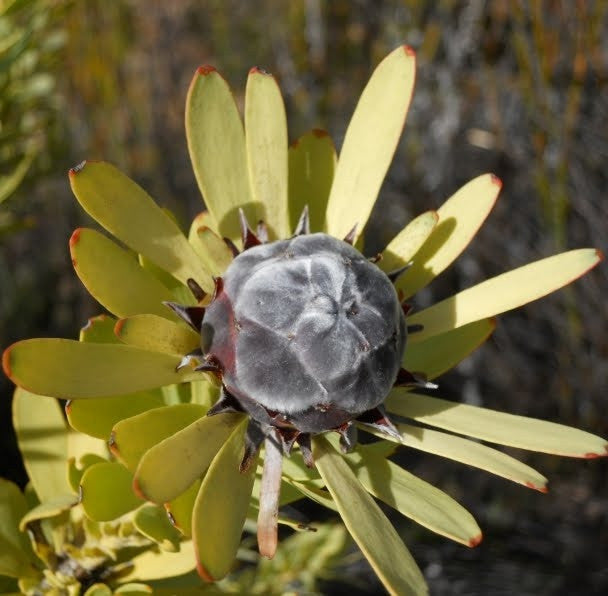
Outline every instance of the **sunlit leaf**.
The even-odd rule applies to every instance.
[[[112,596],[112,591],[106,584],[102,583],[96,583],[91,586],[84,592],[84,596]]]
[[[68,460],[68,480],[73,493],[78,494],[82,476],[87,468],[95,464],[107,461],[107,459],[96,454],[86,454],[79,459],[72,457]]]
[[[248,175],[244,131],[238,110],[231,92],[225,80],[211,66],[198,68],[191,83],[186,102],[186,135],[193,169],[207,208],[218,226],[220,235],[227,236],[233,240],[240,238],[240,229],[238,215],[238,206],[244,206],[246,213],[251,216],[256,214],[252,201]]]
[[[377,265],[384,271],[389,272],[396,270],[408,264],[421,247],[427,240],[437,225],[439,217],[436,211],[427,211],[414,219],[390,242],[382,253],[382,258]]]
[[[356,223],[359,234],[363,230],[370,214],[398,143],[412,96],[415,74],[415,59],[413,51],[405,45],[391,52],[377,67],[362,93],[347,130],[341,150],[327,207],[327,232],[339,238],[344,238]]]
[[[200,381],[193,381],[190,383],[191,395],[191,402],[204,406],[206,410],[210,408],[219,399],[220,387],[209,380],[205,379]]]
[[[246,427],[245,420],[233,432],[213,461],[204,479],[194,506],[192,522],[192,532],[196,555],[197,569],[202,578],[208,581],[213,581],[223,578],[232,568],[240,542],[243,525],[246,517],[255,476],[256,462],[254,461],[247,472],[240,472],[239,468],[244,452],[244,434]]]
[[[320,488],[313,483],[297,481],[286,476],[285,481],[311,500],[333,511],[339,511],[339,510],[333,499],[331,494],[324,488]]]
[[[288,205],[288,163],[287,152],[288,148],[287,125],[284,105],[280,90],[273,76],[257,68],[252,68],[247,79],[245,106],[245,129],[248,171],[254,201],[262,206],[262,211],[257,215],[267,223],[271,234],[275,239],[289,236],[290,231]]]
[[[404,357],[404,366],[407,370],[424,373],[429,380],[437,377],[458,364],[477,348],[486,341],[495,328],[495,321],[491,319],[482,319],[477,321],[418,342],[413,342],[407,347]]]
[[[174,499],[165,504],[167,511],[171,518],[174,525],[184,536],[191,537],[192,533],[192,515],[194,506],[202,481],[201,479],[197,479],[191,486]]]
[[[208,292],[213,291],[213,280],[176,224],[153,200],[143,189],[113,166],[104,162],[84,162],[70,171],[70,181],[74,194],[87,213],[115,236],[137,253],[141,253],[185,284],[188,278],[193,278]]]
[[[337,161],[336,151],[330,136],[323,130],[315,129],[303,135],[288,149],[290,227],[294,230],[304,207],[308,204],[311,231],[319,232],[325,229],[325,213]]]
[[[71,492],[67,477],[67,429],[59,404],[55,399],[34,394],[17,387],[13,400],[13,422],[19,446],[28,475],[40,501],[48,501]]]
[[[64,339],[44,338],[16,342],[3,353],[3,367],[6,375],[18,385],[35,393],[57,396],[65,399],[110,396],[131,393],[189,380],[198,374],[187,370],[175,372],[180,360],[178,356],[141,350],[130,346],[98,343],[85,343]]]
[[[219,276],[223,273],[230,264],[234,257],[227,244],[212,230],[205,226],[200,226],[191,237],[190,241],[212,275]]]
[[[81,328],[79,338],[81,342],[98,343],[119,343],[114,333],[114,327],[116,323],[116,318],[103,314],[90,318],[85,326]]]
[[[183,356],[200,346],[201,336],[185,325],[174,323],[164,318],[149,314],[138,314],[118,321],[115,330],[117,337],[124,343],[147,350]]]
[[[122,585],[115,590],[114,593],[115,595],[119,594],[123,594],[129,596],[146,596],[154,593],[153,588],[145,584],[139,583],[129,583],[131,584]]]
[[[426,424],[453,432],[508,446],[564,456],[591,458],[608,455],[608,442],[604,439],[581,430],[547,421],[504,413],[489,409],[456,403],[433,397],[407,392],[400,389],[393,389],[385,405],[390,411]]]
[[[206,411],[204,407],[198,404],[179,404],[153,409],[123,420],[117,423],[112,432],[111,448],[113,453],[121,460],[128,469],[134,472],[142,456],[146,451],[159,442],[191,424],[204,415]]]
[[[393,527],[372,498],[363,487],[345,460],[328,442],[323,436],[319,435],[313,439],[313,449],[316,465],[334,499],[345,525],[389,593],[397,595],[408,594],[426,594],[428,590],[423,577],[414,560]]]
[[[412,336],[412,341],[419,341],[481,319],[493,316],[521,306],[546,295],[577,279],[600,262],[602,256],[596,249],[578,249],[543,259],[521,267],[480,283],[417,313],[408,318],[408,324],[423,324],[424,330]]]
[[[413,257],[413,266],[397,280],[396,287],[403,291],[406,299],[422,288],[449,266],[462,252],[468,245],[484,221],[494,205],[501,187],[501,180],[490,174],[485,174],[474,179],[462,187],[443,204],[437,211],[439,218],[438,224],[424,245]]]
[[[159,391],[150,391],[102,398],[93,398],[81,400],[72,400],[67,403],[65,409],[68,421],[75,430],[107,441],[115,424],[121,420],[131,417],[151,409],[164,406],[164,400]]]
[[[94,521],[109,521],[117,518],[141,505],[142,501],[132,490],[132,474],[121,463],[111,462],[105,462],[92,465],[84,472],[81,481],[81,504],[87,516]]]
[[[205,472],[220,449],[242,419],[242,414],[222,414],[214,416],[200,418],[188,426],[166,438],[149,449],[142,457],[135,473],[135,481],[139,490],[147,499],[157,503],[165,503],[175,498],[186,489]],[[165,470],[162,475],[157,474],[159,469]]]
[[[401,439],[401,443],[407,446],[450,459],[478,468],[539,491],[546,492],[547,479],[531,467],[502,452],[471,440],[430,429],[404,424],[397,424]]]
[[[433,531],[468,546],[476,546],[481,538],[481,530],[469,512],[444,492],[404,470],[389,460],[359,449],[346,457],[358,480],[368,492],[396,509],[404,515]]]
[[[152,505],[144,505],[137,510],[133,517],[133,522],[138,531],[145,536],[158,543],[162,549],[171,552],[179,551],[180,534],[172,525],[164,508]]]
[[[45,501],[27,512],[20,521],[20,531],[25,532],[28,524],[34,521],[52,518],[68,511],[78,503],[78,496],[71,494],[57,496],[52,499]]]
[[[172,553],[165,551],[156,552],[152,550],[148,550],[132,559],[133,568],[129,574],[122,579],[126,581],[149,581],[182,575],[192,570],[195,566],[194,548],[192,542],[189,541],[180,543],[180,551],[176,553]]]
[[[173,319],[175,315],[162,302],[172,300],[172,294],[157,278],[140,266],[137,258],[95,230],[80,227],[70,237],[70,249],[73,265],[77,274],[91,295],[113,314],[119,317],[125,317],[141,313],[150,313],[163,317]]]

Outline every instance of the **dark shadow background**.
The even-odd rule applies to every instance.
[[[57,2],[29,2],[40,23],[28,13],[12,17],[19,26],[32,29],[27,43],[35,64],[28,76],[45,75],[46,88],[32,99],[12,98],[1,85],[0,156],[4,168],[16,158],[15,149],[35,142],[40,152],[20,190],[0,207],[0,347],[33,336],[75,337],[87,317],[100,313],[71,270],[67,241],[74,227],[92,224],[71,197],[66,170],[84,158],[111,160],[187,223],[203,206],[189,163],[183,129],[183,109],[188,85],[197,65],[210,62],[224,74],[242,105],[248,67],[258,64],[276,75],[284,92],[292,141],[312,127],[327,128],[339,148],[354,105],[375,64],[394,47],[405,42],[417,49],[417,86],[404,135],[367,230],[369,253],[383,247],[413,216],[438,205],[470,178],[490,170],[504,181],[503,191],[492,216],[459,261],[415,298],[417,309],[513,267],[571,248],[593,246],[606,253],[608,246],[608,81],[607,1],[456,1],[336,0],[166,2],[143,0]],[[429,581],[433,594],[608,594],[608,462],[576,461],[516,453],[550,478],[550,493],[543,495],[437,458],[405,453],[402,465],[450,493],[474,513],[485,533],[483,544],[473,551],[438,538],[399,518],[394,519]],[[516,413],[559,421],[608,437],[608,301],[608,270],[604,264],[569,288],[501,318],[496,332],[484,347],[440,381],[440,396]],[[0,380],[0,474],[24,483],[10,424],[11,384],[3,376]],[[381,593],[368,567],[360,562],[345,574],[346,586],[328,585],[326,592]]]

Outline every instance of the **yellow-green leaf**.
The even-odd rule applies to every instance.
[[[68,447],[67,428],[58,401],[52,398],[32,393],[17,387],[13,400],[13,423],[24,464],[30,480],[39,499],[44,502],[69,493],[70,489],[67,476],[67,451]]]
[[[390,242],[382,253],[382,258],[377,265],[384,271],[389,272],[396,270],[408,264],[427,240],[437,225],[439,218],[438,212],[433,211],[427,211],[414,219]]]
[[[197,70],[190,86],[186,102],[186,133],[189,151],[195,176],[207,207],[213,219],[217,224],[220,235],[236,240],[240,238],[240,228],[238,214],[238,206],[244,207],[246,214],[255,218],[256,212],[253,205],[248,175],[244,131],[238,110],[231,92],[225,80],[211,67],[202,66]]]
[[[258,216],[267,223],[271,237],[275,239],[287,237],[290,233],[288,202],[288,152],[287,124],[284,105],[280,90],[273,76],[257,68],[252,68],[247,81],[245,105],[245,129],[248,169],[253,198],[258,206]]]
[[[190,487],[173,500],[165,504],[166,509],[171,518],[173,524],[185,537],[192,537],[192,515],[195,503],[202,481],[201,479],[197,479]]]
[[[404,470],[389,460],[360,449],[345,457],[358,479],[368,492],[396,509],[401,513],[432,531],[468,546],[475,546],[481,541],[481,530],[470,513],[444,492]]]
[[[116,237],[136,252],[144,255],[171,274],[182,283],[186,283],[188,278],[194,278],[207,292],[212,292],[214,285],[210,275],[176,224],[153,200],[143,189],[113,166],[104,162],[84,162],[70,171],[70,181],[74,194],[87,213]]]
[[[484,318],[490,317],[518,307],[544,296],[568,284],[584,274],[601,261],[601,253],[594,249],[577,249],[540,260],[505,273],[460,292],[408,318],[408,324],[422,324],[424,328],[421,332],[412,335],[412,341],[419,341]]]
[[[139,490],[147,499],[157,503],[164,503],[170,501],[186,490],[195,480],[203,475],[237,424],[242,420],[242,416],[237,414],[224,414],[201,418],[150,448],[142,457],[135,473],[135,480]],[[165,470],[162,475],[157,474],[160,469]]]
[[[423,372],[429,380],[437,377],[458,364],[477,348],[486,341],[495,328],[495,321],[491,319],[483,319],[429,338],[415,343],[415,334],[410,335],[411,343],[407,346],[404,357],[404,367],[408,370],[414,372]]]
[[[330,491],[342,518],[348,530],[389,593],[397,595],[410,594],[424,594],[428,592],[424,579],[414,560],[393,527],[369,494],[365,490],[345,460],[321,434],[313,439],[313,449],[316,466]]]
[[[150,313],[173,319],[175,315],[161,302],[172,300],[172,294],[157,278],[140,266],[135,256],[129,253],[95,230],[80,228],[73,233],[69,243],[73,266],[80,279],[92,296],[102,305],[118,317],[125,317],[141,313]]]
[[[433,397],[407,392],[401,389],[394,389],[387,399],[386,406],[390,411],[428,425],[502,445],[563,456],[590,458],[608,455],[608,442],[604,439],[587,432],[560,424],[469,405],[456,403]]]
[[[255,476],[256,461],[254,461],[247,472],[240,472],[239,468],[244,452],[244,434],[246,427],[245,420],[233,432],[213,461],[204,479],[194,506],[192,522],[192,534],[195,547],[197,566],[200,576],[207,581],[215,581],[224,577],[232,568],[241,539],[242,530],[247,514]]]
[[[115,328],[116,335],[123,343],[147,350],[183,356],[200,346],[200,335],[184,325],[175,323],[164,318],[151,314],[139,314],[118,321]]]
[[[294,231],[304,207],[308,205],[311,231],[320,232],[325,229],[325,218],[327,203],[333,180],[337,159],[335,147],[329,134],[323,130],[315,129],[300,137],[288,150],[290,227]]]
[[[419,251],[414,255],[412,268],[397,280],[396,287],[404,292],[404,297],[408,298],[426,285],[454,261],[468,245],[484,221],[494,205],[501,187],[501,180],[490,174],[485,174],[474,179],[461,188],[438,209],[439,220],[431,235]]]
[[[426,428],[417,427],[405,424],[397,424],[401,437],[401,443],[410,447],[460,462],[478,468],[539,491],[546,492],[547,479],[531,467],[497,450],[464,438]]]
[[[81,503],[86,515],[94,521],[108,521],[113,520],[138,507],[143,501],[132,491],[132,474],[122,464],[114,462],[105,462],[92,465],[86,469],[81,480]]]
[[[84,596],[112,596],[112,591],[106,584],[102,583],[96,583],[89,587],[84,594]]]
[[[206,411],[204,407],[198,404],[191,404],[187,403],[167,406],[150,410],[118,422],[112,431],[111,440],[111,450],[130,471],[134,472],[143,454],[154,445],[191,424],[204,415]]]
[[[180,551],[176,553],[172,553],[164,551],[157,552],[153,550],[148,550],[132,559],[133,568],[129,574],[121,579],[128,581],[136,580],[143,581],[149,581],[183,575],[193,570],[195,566],[194,548],[191,541],[180,543]],[[175,589],[170,594],[176,594]]]
[[[175,371],[181,357],[167,354],[147,351],[130,346],[104,343],[84,343],[65,339],[43,338],[16,342],[3,353],[3,367],[6,375],[16,384],[34,393],[56,396],[64,399],[98,397],[126,394],[155,388],[196,378],[198,374],[187,370]]]
[[[68,511],[78,503],[78,496],[71,494],[57,496],[49,500],[43,502],[27,512],[20,521],[19,527],[22,532],[25,532],[29,523],[33,521],[41,520],[55,517]]]
[[[34,566],[29,558],[24,552],[8,541],[6,537],[0,535],[0,576],[5,576],[15,578],[32,578],[37,577],[39,573]]]
[[[119,343],[114,333],[114,327],[116,323],[116,318],[103,314],[88,319],[87,324],[80,329],[79,339],[81,342],[98,343]]]
[[[5,539],[5,546],[16,554],[19,553],[19,558],[25,561],[31,560],[33,555],[27,535],[20,531],[19,526],[20,521],[27,511],[28,507],[25,497],[16,484],[0,477],[0,539]],[[0,562],[0,570],[3,565]]]
[[[137,510],[133,517],[133,523],[136,529],[145,536],[159,544],[162,549],[171,552],[175,552],[179,551],[180,534],[172,525],[164,508],[153,505],[144,505]]]
[[[78,400],[72,400],[67,403],[65,409],[69,424],[76,430],[101,439],[108,440],[113,427],[120,420],[131,417],[151,409],[164,406],[164,401],[160,392],[150,391],[126,395]]]
[[[339,238],[344,238],[356,223],[359,234],[363,230],[376,199],[386,173],[391,162],[402,131],[412,94],[415,76],[415,57],[413,51],[405,45],[390,53],[377,67],[362,93],[347,130],[341,150],[327,207],[327,232]]]
[[[232,253],[223,239],[207,226],[200,226],[191,237],[190,241],[212,275],[221,276],[230,264],[234,258]]]

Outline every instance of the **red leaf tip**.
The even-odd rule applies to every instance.
[[[139,498],[143,500],[147,500],[146,497],[140,487],[137,477],[134,477],[132,483],[132,489],[133,491]]]
[[[116,443],[115,436],[115,432],[111,431],[109,439],[107,443],[108,444],[108,448],[112,454],[116,457],[119,457],[119,449]]]
[[[604,259],[604,255],[602,251],[598,249],[596,249],[596,253],[598,260],[598,262],[602,262]],[[608,449],[608,446],[607,447]]]
[[[596,453],[588,452],[590,453],[585,453],[584,456],[587,459],[594,459],[608,456],[608,445],[606,445],[605,448],[605,452],[603,453]]]
[[[500,178],[493,174],[490,174],[492,184],[496,185],[499,189],[501,189],[503,184]]]
[[[82,171],[87,163],[87,160],[84,160],[78,164],[70,169],[68,173],[70,177],[71,177],[77,174]]]
[[[258,74],[267,75],[271,76],[271,73],[261,67],[255,66],[248,71],[250,75],[254,74]]]
[[[122,329],[126,320],[127,319],[119,319],[116,323],[114,327],[114,332],[115,336],[120,337]]]
[[[71,252],[79,241],[80,237],[82,229],[83,228],[77,228],[72,234],[69,240],[69,246]]]
[[[483,538],[483,534],[481,533],[476,536],[470,539],[468,544],[470,548],[474,548],[478,546],[481,542]]]
[[[545,484],[545,486],[538,486],[529,481],[528,481],[524,484],[529,488],[535,490],[544,494],[548,493],[548,488]]]
[[[412,47],[408,45],[404,45],[403,48],[406,54],[411,57],[415,57],[416,56],[416,52],[415,51]]]
[[[3,353],[2,358],[2,367],[6,376],[10,379],[12,377],[11,364],[11,356],[10,354],[12,347],[8,347]]]
[[[318,138],[323,138],[329,136],[328,132],[322,129],[317,128],[313,128],[311,132],[312,132],[313,136],[314,136]]]
[[[205,76],[211,74],[212,72],[216,72],[216,68],[210,65],[202,65],[197,68],[197,74],[201,76]]]

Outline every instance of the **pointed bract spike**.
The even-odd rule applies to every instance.
[[[228,247],[235,258],[240,254],[239,250],[231,239],[227,237],[222,238],[224,242]]]
[[[368,258],[368,261],[375,264],[376,263],[380,262],[382,259],[383,258],[381,253],[377,253],[377,254],[373,256]]]
[[[188,366],[195,364],[203,358],[203,354],[201,350],[197,349],[184,356],[180,362],[176,367],[176,372]]]
[[[356,236],[358,224],[355,224],[352,228],[347,234],[344,238],[343,241],[353,246]]]
[[[206,297],[206,293],[196,281],[192,278],[188,278],[187,283],[188,287],[197,301],[200,302]]]
[[[244,454],[239,467],[240,473],[246,473],[250,468],[256,457],[261,445],[265,438],[265,434],[258,422],[251,418],[249,419],[244,440]]]
[[[402,301],[401,306],[402,310],[405,317],[409,316],[408,315],[412,310],[414,305],[403,302]]]
[[[372,427],[393,438],[393,439],[400,440],[401,438],[396,428],[388,417],[382,405],[365,412],[355,419],[361,423]]]
[[[301,453],[305,464],[308,468],[315,468],[314,458],[312,452],[311,441],[311,437],[310,433],[301,433],[297,438],[297,442],[300,448]]]
[[[294,232],[294,236],[310,234],[310,229],[309,208],[306,204],[303,209],[295,229]]]
[[[428,381],[426,375],[421,372],[411,372],[401,368],[398,373],[394,386],[398,387],[409,386],[430,389],[437,389],[439,385]]]
[[[253,232],[250,227],[245,214],[242,208],[239,208],[239,218],[241,230],[241,234],[243,247],[243,251],[244,251],[250,248],[261,244],[261,242],[258,238]]]
[[[282,467],[282,454],[276,432],[266,437],[264,462],[260,492],[257,534],[259,551],[262,556],[271,559],[275,556],[278,540],[278,514]]]
[[[172,310],[198,333],[200,333],[205,311],[205,307],[195,306],[185,306],[169,301],[164,301],[163,304]]]
[[[277,434],[281,442],[282,451],[284,455],[289,456],[291,452],[293,445],[301,432],[295,429],[283,428],[276,428]]]
[[[261,242],[262,243],[267,243],[268,241],[268,229],[266,224],[263,220],[259,220],[257,225],[257,229],[256,230],[257,236]]]
[[[387,273],[387,277],[391,280],[390,281],[394,283],[401,275],[411,267],[413,263],[411,262],[410,262],[405,265],[395,270],[391,271]]]
[[[408,334],[412,334],[423,331],[424,329],[424,325],[418,324],[407,325],[407,332]]]
[[[338,429],[335,430],[340,434],[340,448],[343,453],[348,453],[352,451],[355,447],[357,442],[358,435],[358,431],[356,426],[350,421]]]
[[[206,415],[209,416],[232,412],[242,412],[244,411],[239,402],[222,386],[221,394],[218,400],[208,411]]]
[[[213,277],[214,285],[214,290],[213,295],[211,301],[212,302],[220,295],[223,290],[223,279],[220,277]]]

